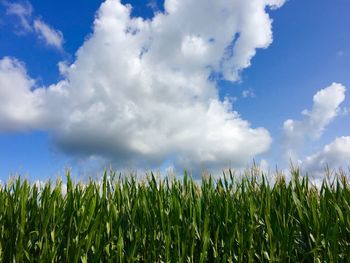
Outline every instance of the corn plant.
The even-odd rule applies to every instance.
[[[273,184],[261,173],[252,172],[238,177],[231,171],[217,179],[209,176],[198,183],[185,173],[183,179],[169,178],[160,179],[153,174],[141,181],[132,176],[122,176],[113,171],[105,172],[101,181],[90,181],[86,183],[74,183],[68,171],[65,184],[60,179],[54,184],[48,182],[41,187],[20,178],[14,180],[10,179],[4,186],[0,186],[0,262],[167,262],[345,262],[350,259],[350,189],[348,181],[344,173],[340,172],[332,182],[325,180],[319,188],[313,186],[307,176],[301,176],[300,171],[295,169],[291,171],[292,178],[289,182],[282,176],[278,177]]]

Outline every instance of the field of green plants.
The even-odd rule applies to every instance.
[[[292,177],[289,182],[282,176],[277,177],[273,184],[268,182],[265,176],[253,172],[238,179],[232,171],[228,173],[220,179],[209,177],[203,178],[201,182],[194,181],[185,173],[182,179],[169,178],[161,179],[151,174],[144,180],[136,180],[134,176],[122,177],[114,172],[106,173],[101,181],[90,181],[86,183],[74,183],[68,172],[66,180],[66,191],[59,179],[55,184],[49,183],[39,188],[26,180],[16,179],[10,180],[0,188],[0,262],[161,262],[348,262],[350,258],[350,185],[343,171],[338,173],[334,180],[326,181],[318,188],[314,187],[307,177],[301,176],[299,170],[295,169],[290,172]]]

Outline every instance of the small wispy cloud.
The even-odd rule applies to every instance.
[[[147,6],[151,8],[154,12],[158,12],[160,10],[156,0],[150,0],[147,4]]]
[[[242,93],[242,97],[245,98],[255,98],[256,96],[253,90],[251,89],[245,89],[247,90],[243,90]]]
[[[0,3],[6,8],[6,16],[13,16],[17,17],[19,21],[19,25],[14,25],[20,29],[16,33],[20,35],[31,33],[36,34],[38,38],[42,40],[46,45],[54,48],[58,50],[63,50],[63,46],[64,40],[62,32],[54,28],[45,22],[41,18],[33,17],[33,8],[31,4],[27,1],[15,2],[11,2],[5,1]]]
[[[32,31],[31,20],[33,9],[30,3],[29,2],[17,3],[10,3],[6,1],[2,2],[2,3],[6,8],[6,14],[12,16],[16,16],[19,20],[20,25],[21,29],[18,33],[20,34],[27,33],[31,31]]]
[[[51,27],[40,19],[35,19],[33,24],[35,31],[38,35],[40,39],[44,40],[47,45],[54,47],[58,49],[62,49],[64,38],[63,40],[63,36],[62,32]]]
[[[350,112],[350,107],[344,107],[342,108],[341,109],[341,115],[344,116],[348,115]]]

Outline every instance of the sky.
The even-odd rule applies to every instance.
[[[216,173],[228,168],[242,169],[254,161],[266,170],[270,167],[286,168],[291,161],[315,177],[321,177],[326,164],[333,169],[350,166],[350,102],[348,91],[350,84],[350,18],[347,11],[350,7],[349,0],[320,1],[282,0],[174,0],[124,1],[116,0],[96,1],[54,1],[24,0],[16,1],[0,0],[0,180],[5,181],[10,175],[21,174],[35,180],[44,180],[64,173],[67,167],[80,176],[91,176],[105,168],[174,171],[180,173],[186,168],[198,177],[203,169]]]

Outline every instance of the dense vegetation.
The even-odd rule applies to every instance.
[[[106,173],[101,181],[91,181],[85,184],[73,183],[68,173],[66,183],[67,189],[63,191],[63,183],[59,180],[54,184],[48,183],[39,189],[35,184],[30,184],[27,180],[15,179],[0,187],[0,262],[270,262],[345,262],[350,259],[350,189],[348,180],[341,171],[333,182],[325,182],[318,188],[312,186],[307,177],[300,176],[298,170],[292,170],[292,180],[287,182],[284,177],[278,177],[273,184],[268,182],[265,177],[253,172],[238,179],[231,172],[221,179],[205,178],[199,184],[185,174],[181,180],[168,178],[160,179],[152,174],[144,181],[140,181],[131,176],[127,178]]]

